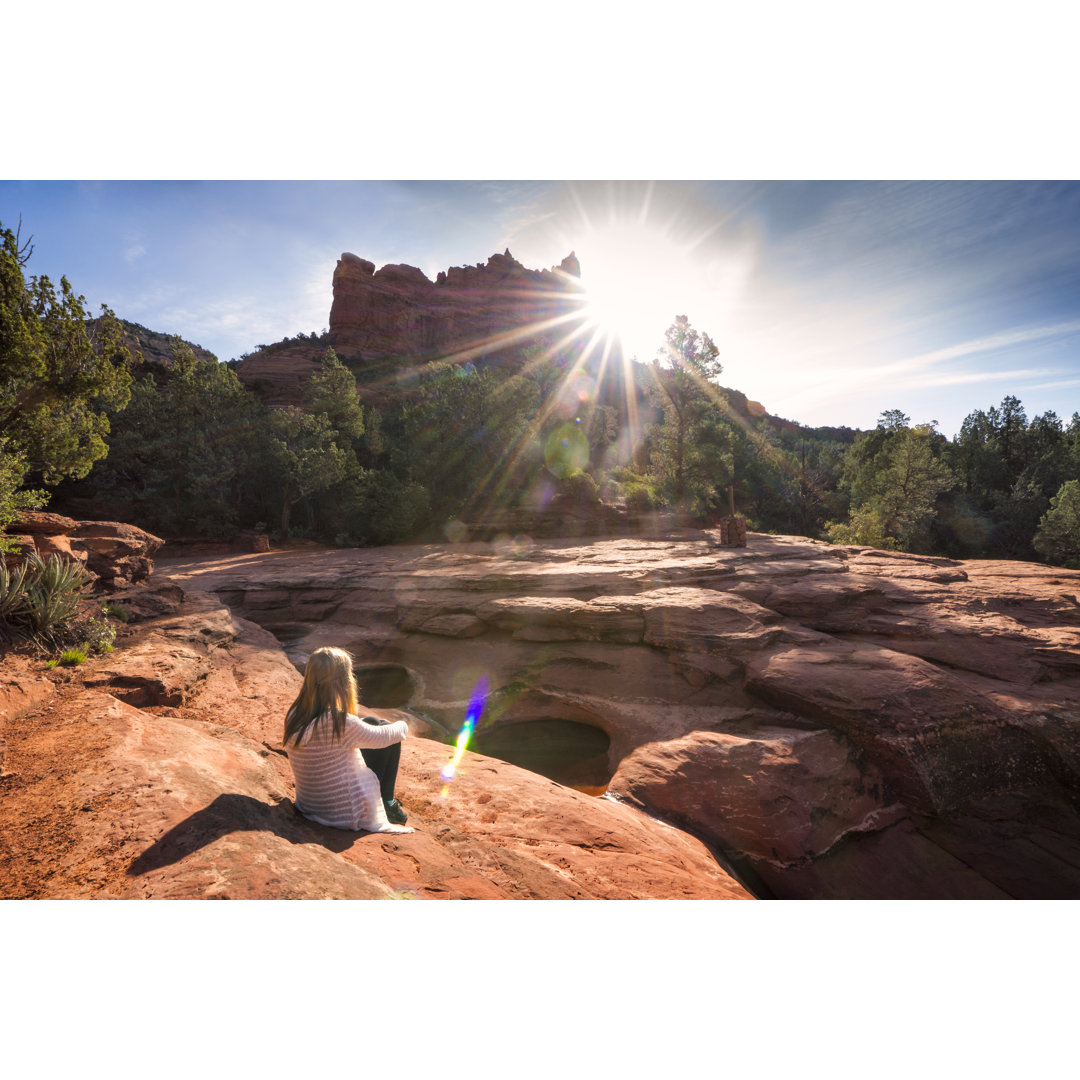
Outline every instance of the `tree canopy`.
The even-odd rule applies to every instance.
[[[122,345],[117,320],[106,307],[91,334],[83,305],[85,298],[75,293],[66,277],[61,279],[59,292],[47,276],[24,277],[24,268],[33,251],[31,242],[0,224],[0,532],[20,510],[43,506],[48,498],[47,489],[66,477],[83,477],[108,452],[109,410],[124,407],[130,392],[130,352]]]

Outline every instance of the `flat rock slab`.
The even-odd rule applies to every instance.
[[[1032,845],[1055,847],[1034,825],[1042,814],[1076,815],[1074,791],[1080,790],[1080,572],[1026,563],[961,561],[821,543],[798,537],[749,534],[746,548],[724,548],[711,531],[682,530],[662,537],[431,545],[363,550],[313,550],[162,563],[155,577],[163,583],[216,593],[236,615],[287,632],[289,657],[300,667],[318,645],[341,644],[366,668],[394,667],[413,690],[407,707],[449,733],[461,726],[472,689],[485,677],[491,688],[485,723],[497,726],[556,720],[592,725],[608,736],[608,773],[615,777],[649,747],[673,742],[674,759],[633,781],[655,809],[768,866],[776,895],[872,895],[850,852],[865,850],[883,888],[898,896],[919,895],[920,883],[944,873],[956,895],[1059,895],[1070,855],[1042,863],[1022,856],[1019,839],[998,862],[981,857],[991,845],[964,839],[958,821],[978,803],[1018,798]],[[710,773],[673,764],[690,738],[735,738],[724,755],[709,743]],[[828,737],[849,764],[830,774],[792,766]],[[721,788],[735,821],[686,808],[711,783]],[[823,848],[829,818],[850,798],[858,823]],[[786,785],[792,785],[792,814],[773,812]],[[787,755],[762,749],[761,731],[768,729],[770,746],[800,747]],[[861,776],[863,795],[851,795],[850,768]],[[758,796],[766,798],[757,825],[749,809]],[[744,759],[754,746],[762,764],[751,769]],[[981,867],[962,870],[969,849]]]

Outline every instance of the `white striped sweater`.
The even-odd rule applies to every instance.
[[[411,828],[390,823],[385,814],[377,777],[365,764],[359,748],[383,748],[404,740],[408,734],[408,726],[403,720],[384,725],[369,724],[349,713],[340,741],[334,739],[332,720],[328,712],[308,728],[298,746],[291,742],[286,747],[296,786],[295,806],[305,817],[328,826],[357,831],[386,832],[413,832]]]

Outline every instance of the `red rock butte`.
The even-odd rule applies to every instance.
[[[298,404],[303,382],[318,370],[328,343],[354,371],[445,359],[461,363],[481,359],[493,363],[518,355],[521,348],[540,339],[560,341],[582,324],[584,302],[578,259],[572,251],[558,266],[547,270],[528,270],[507,251],[475,266],[451,267],[432,282],[420,269],[404,264],[387,264],[376,271],[374,262],[344,252],[335,267],[328,339],[288,341],[261,347],[238,363],[237,374],[247,386],[260,390],[269,405]]]
[[[366,363],[404,358],[426,360],[455,356],[462,359],[491,354],[562,326],[580,317],[583,297],[578,260],[572,252],[558,267],[538,271],[526,269],[507,252],[490,256],[486,264],[449,268],[432,282],[419,268],[392,263],[376,270],[373,263],[349,253],[342,254],[333,276],[333,303],[329,321],[331,345],[341,354]]]

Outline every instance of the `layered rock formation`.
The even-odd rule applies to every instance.
[[[427,360],[465,353],[471,358],[500,350],[558,326],[581,310],[580,267],[573,253],[552,270],[534,271],[525,268],[507,252],[492,255],[486,264],[449,268],[432,283],[420,269],[392,263],[377,270],[372,262],[344,252],[333,274],[334,297],[330,315],[330,342],[337,351],[370,362],[403,358]]]
[[[246,385],[260,389],[271,405],[296,402],[302,382],[316,371],[328,344],[356,370],[387,365],[389,384],[409,366],[443,358],[459,362],[482,359],[494,360],[547,333],[561,338],[581,318],[582,300],[579,263],[572,252],[558,267],[539,271],[526,269],[507,252],[490,256],[486,264],[449,268],[432,282],[419,268],[391,263],[376,270],[374,263],[344,252],[335,268],[328,340],[309,343],[301,340],[260,349],[237,364],[236,372]]]
[[[697,833],[725,854],[760,894],[781,897],[1073,897],[1080,891],[1080,572],[1009,562],[961,562],[751,534],[746,548],[724,548],[711,532],[688,532],[664,538],[540,543],[505,536],[489,544],[271,553],[161,566],[159,580],[214,591],[236,614],[274,630],[298,665],[319,644],[351,649],[369,702],[407,708],[450,737],[463,721],[470,695],[484,677],[492,687],[474,744],[589,791],[603,789]]]
[[[80,521],[61,515],[35,511],[22,511],[10,529],[16,553],[35,551],[44,559],[54,554],[81,564],[103,588],[112,590],[126,587],[148,578],[153,568],[152,555],[164,544],[163,540],[135,526],[120,522]]]
[[[8,656],[0,683],[0,738],[7,741],[0,767],[0,898],[139,898],[352,899],[679,898],[750,899],[749,895],[715,860],[703,843],[610,799],[595,799],[503,762],[467,752],[448,791],[440,774],[451,748],[423,737],[429,728],[418,718],[391,710],[382,715],[407,719],[414,735],[404,745],[398,788],[416,832],[402,835],[361,834],[317,826],[294,811],[291,774],[280,748],[281,721],[301,679],[270,633],[233,615],[211,594],[165,583],[116,594],[133,615],[112,653],[70,673],[45,672],[41,664]]]

